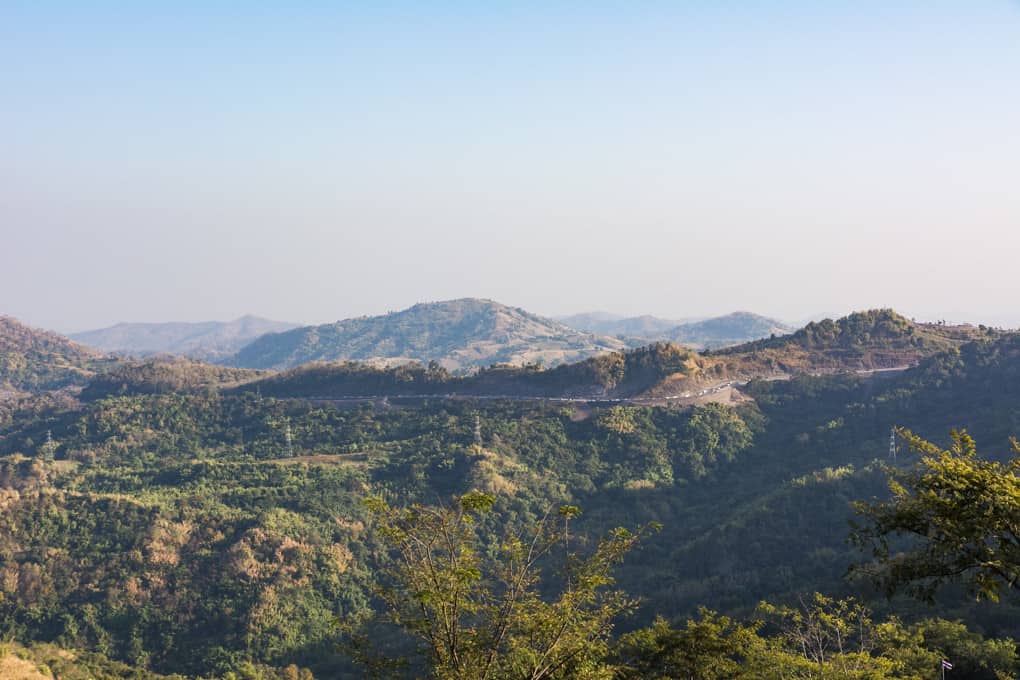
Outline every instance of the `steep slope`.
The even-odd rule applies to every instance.
[[[0,390],[35,390],[56,389],[76,384],[83,384],[105,360],[101,354],[57,334],[29,327],[10,317],[0,316]]]
[[[288,368],[314,361],[355,360],[383,365],[413,361],[436,361],[449,370],[466,370],[498,363],[523,364],[537,362],[553,365],[623,348],[625,344],[617,339],[578,332],[556,322],[490,300],[468,299],[419,304],[402,311],[374,317],[362,317],[319,326],[305,327],[260,338],[241,350],[229,361],[232,365],[251,368]]]
[[[143,356],[160,353],[172,353],[205,360],[212,360],[233,354],[252,341],[263,335],[298,328],[297,324],[274,321],[249,315],[229,322],[210,322],[188,323],[179,322],[159,323],[123,323],[107,328],[71,334],[71,338],[86,345],[110,352],[115,352],[135,356]]]
[[[682,324],[665,332],[669,340],[678,344],[699,349],[708,349],[735,345],[775,335],[784,335],[790,333],[793,329],[779,321],[756,314],[741,311],[701,321]]]

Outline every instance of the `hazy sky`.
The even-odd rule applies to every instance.
[[[1008,0],[557,2],[173,2],[6,2],[0,13],[0,312],[65,332],[125,321],[230,319],[245,313],[312,323],[399,309],[419,301],[478,295],[550,315],[591,310],[682,317],[748,309],[792,320],[818,313],[888,305],[918,317],[1020,322],[1020,3]]]

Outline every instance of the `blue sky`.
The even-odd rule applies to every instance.
[[[71,331],[120,321],[226,319],[249,312],[287,320],[318,322],[405,307],[418,301],[481,295],[550,315],[593,309],[681,317],[749,309],[789,319],[884,305],[921,317],[1019,324],[1015,261],[1020,245],[1020,4],[1015,2],[761,2],[477,3],[3,3],[0,10],[0,310],[35,324]]]

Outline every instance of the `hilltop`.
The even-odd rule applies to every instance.
[[[699,349],[708,349],[736,345],[763,338],[785,335],[793,331],[791,327],[779,321],[746,311],[739,311],[730,314],[700,321],[682,324],[665,332],[669,340],[678,344]]]
[[[975,340],[995,337],[999,332],[988,328],[965,325],[954,326],[914,322],[890,309],[881,309],[853,313],[836,321],[829,319],[811,323],[789,335],[764,339],[715,351],[710,354],[732,371],[769,369],[775,372],[792,373],[883,369],[915,364],[921,359]]]
[[[29,327],[10,317],[0,316],[0,390],[38,390],[57,389],[71,385],[83,384],[94,374],[95,370],[109,361],[101,354],[55,333]]]
[[[379,365],[435,361],[450,371],[464,371],[497,363],[557,365],[624,348],[626,344],[618,339],[579,332],[555,321],[488,300],[467,298],[458,300],[418,304],[408,309],[379,316],[354,318],[323,325],[305,327],[258,338],[225,363],[240,367],[285,369],[316,361],[359,361]]]
[[[216,360],[233,354],[260,336],[297,328],[298,324],[275,321],[248,315],[229,322],[212,321],[208,322],[122,323],[106,328],[71,334],[70,338],[84,344],[104,351],[139,357],[155,354],[169,353],[205,360]]]

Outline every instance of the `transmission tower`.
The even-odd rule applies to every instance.
[[[480,417],[477,413],[475,417],[474,432],[474,445],[475,445],[481,448],[483,444]]]
[[[293,456],[293,441],[292,432],[290,424],[288,419],[286,426],[285,435],[285,439],[288,458]]]
[[[51,461],[54,459],[55,443],[52,437],[51,431],[47,429],[46,435],[46,439],[43,446],[43,452],[44,460]]]
[[[895,463],[897,456],[897,451],[896,434],[895,427],[891,428],[889,444],[889,459]]]

